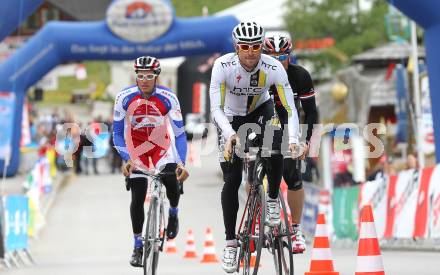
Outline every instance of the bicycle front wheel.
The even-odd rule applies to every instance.
[[[155,197],[151,202],[149,208],[144,239],[144,246],[143,265],[144,275],[155,275],[157,266],[158,254],[159,252],[157,239],[158,237],[157,220],[158,222],[157,200]]]
[[[251,238],[256,240],[255,245],[255,263],[252,259],[252,255],[249,255],[250,259],[250,265],[254,267],[252,274],[255,275],[257,274],[260,264],[261,254],[263,246],[264,248],[265,236],[265,232],[266,210],[266,193],[264,189],[262,184],[259,184],[256,191],[255,198],[252,209],[254,214],[253,219],[256,225]]]
[[[294,267],[292,251],[292,244],[291,235],[289,227],[289,223],[288,214],[283,196],[280,191],[278,198],[281,205],[282,213],[284,213],[283,217],[280,224],[277,229],[277,233],[273,235],[273,240],[272,244],[273,248],[276,272],[277,275],[294,275]]]

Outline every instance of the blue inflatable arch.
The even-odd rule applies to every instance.
[[[131,60],[142,55],[151,55],[159,58],[208,54],[216,52],[224,53],[232,50],[231,30],[239,22],[234,16],[224,16],[222,17],[200,17],[184,19],[178,18],[173,18],[171,25],[167,32],[155,40],[147,43],[135,43],[124,40],[113,34],[105,21],[95,22],[52,22],[47,24],[10,58],[4,63],[0,65],[0,92],[11,92],[15,94],[15,108],[12,117],[1,118],[11,120],[13,128],[11,164],[7,167],[7,176],[14,175],[18,169],[19,159],[19,144],[21,132],[22,109],[26,91],[52,69],[59,64],[70,61],[95,60]],[[0,171],[3,171],[4,161],[0,160]]]
[[[430,86],[430,93],[432,108],[434,134],[436,151],[436,163],[440,162],[440,108],[436,108],[436,102],[440,102],[440,38],[440,0],[434,0],[412,1],[406,0],[387,0],[392,4],[413,20],[425,30],[425,43]]]

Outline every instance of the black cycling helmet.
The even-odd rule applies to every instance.
[[[161,68],[159,60],[157,58],[149,56],[140,56],[142,57],[138,57],[135,61],[134,66],[136,73],[140,70],[151,70],[157,75],[159,75],[161,71]]]
[[[290,54],[292,50],[292,45],[291,41],[288,37],[277,35],[272,35],[274,36],[267,37],[263,45],[263,53],[268,54]]]

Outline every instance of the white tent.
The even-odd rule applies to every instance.
[[[224,10],[214,14],[218,16],[229,15],[233,15],[241,21],[252,21],[256,22],[260,24],[267,30],[281,30],[285,29],[284,21],[284,17],[286,10],[287,0],[248,0]]]

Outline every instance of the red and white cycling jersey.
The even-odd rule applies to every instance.
[[[183,122],[179,102],[175,94],[168,88],[161,86],[156,86],[151,96],[147,99],[143,98],[141,92],[136,85],[122,90],[116,97],[114,108],[113,136],[115,147],[123,159],[126,161],[130,158],[138,168],[151,169],[153,165],[155,168],[160,169],[167,163],[184,163],[186,156],[186,136],[183,127]]]

